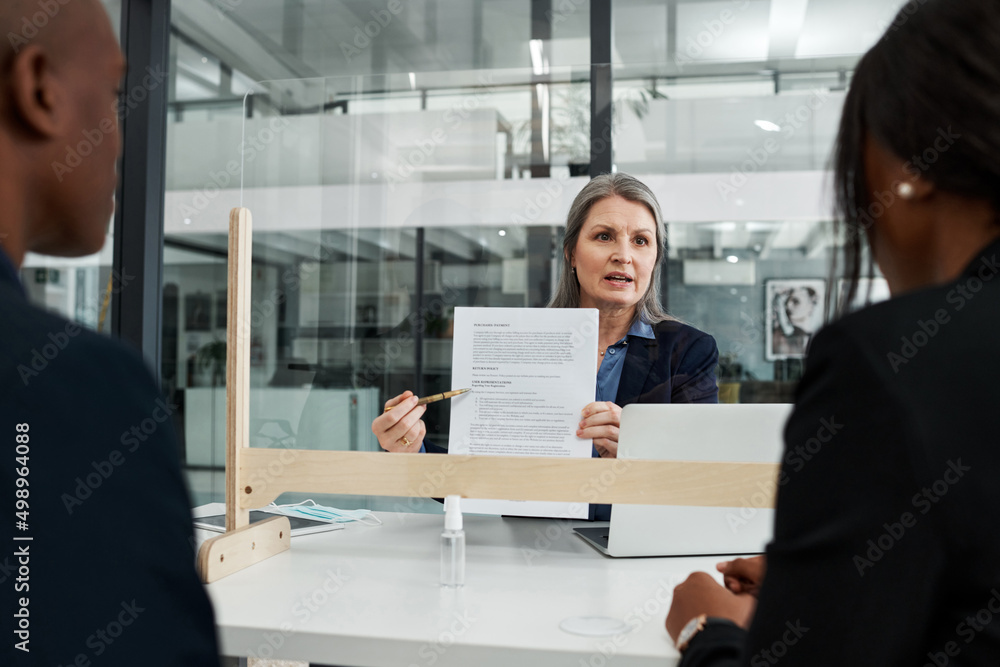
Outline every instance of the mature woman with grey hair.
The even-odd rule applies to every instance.
[[[599,309],[599,347],[596,401],[583,408],[577,436],[594,442],[594,456],[616,457],[621,407],[631,403],[717,403],[718,391],[714,372],[719,354],[714,338],[669,316],[660,306],[660,272],[665,252],[665,229],[658,202],[650,189],[637,179],[622,172],[595,177],[579,192],[569,211],[563,249],[564,262],[559,283],[549,307]],[[375,418],[372,429],[386,451],[422,451],[426,429],[421,419],[424,409],[410,391],[386,401],[386,407],[398,407]]]
[[[564,262],[560,281],[549,307],[591,307],[599,310],[599,359],[595,402],[585,406],[577,435],[594,441],[595,455],[616,457],[621,408],[629,403],[716,403],[718,393],[714,371],[719,353],[714,338],[667,315],[660,303],[660,274],[666,250],[665,228],[657,198],[645,184],[627,173],[603,174],[588,183],[574,200],[569,212],[563,246]]]

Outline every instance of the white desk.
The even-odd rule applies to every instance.
[[[601,555],[572,533],[572,527],[587,522],[466,516],[465,523],[467,546],[466,585],[459,589],[443,589],[439,584],[441,515],[378,513],[384,524],[375,528],[350,522],[345,530],[293,538],[291,550],[207,586],[214,605],[223,653],[227,655],[296,660],[355,667],[563,667],[671,667],[678,657],[663,626],[673,588],[695,569],[713,572],[718,558],[660,558],[614,559]],[[571,616],[612,616],[631,624],[631,630],[615,637],[581,637],[560,630],[560,621]],[[221,503],[196,509],[198,515],[221,512]],[[198,530],[200,540],[213,534]]]

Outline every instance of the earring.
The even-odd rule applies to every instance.
[[[900,182],[896,188],[896,193],[900,198],[908,200],[908,199],[912,199],[915,193],[915,189],[912,183],[908,182]]]

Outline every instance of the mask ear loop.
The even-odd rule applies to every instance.
[[[273,501],[266,507],[271,508],[275,508],[279,509],[295,507],[302,505],[306,503],[310,503],[314,506],[317,504],[311,499],[307,499],[297,503],[278,505]]]
[[[313,507],[320,507],[313,499],[307,499],[297,503],[278,505],[272,501],[268,506],[268,509],[281,509],[297,507],[308,503]],[[364,517],[354,518],[360,523],[370,526],[378,526],[383,525],[383,522],[369,510],[363,510],[369,512]],[[317,517],[314,517],[320,520],[329,521],[329,519]],[[372,519],[368,522],[366,519]]]

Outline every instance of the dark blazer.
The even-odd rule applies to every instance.
[[[211,604],[197,577],[189,498],[182,478],[172,418],[140,356],[118,343],[28,304],[9,259],[0,255],[0,436],[5,441],[0,469],[0,496],[3,500],[4,549],[0,553],[0,628],[4,641],[0,665],[136,665],[218,667],[219,661]],[[25,502],[21,514],[15,515],[17,493]],[[30,653],[15,648],[25,638]]]
[[[621,407],[633,403],[718,403],[718,392],[715,371],[718,360],[718,349],[713,337],[691,326],[675,321],[664,321],[653,326],[654,340],[629,335],[624,365],[615,403]]]
[[[718,359],[717,345],[713,337],[689,325],[674,321],[663,321],[653,326],[654,339],[628,335],[627,351],[615,403],[621,407],[634,403],[718,403],[718,392],[715,371]],[[611,504],[591,504],[589,520],[611,520]],[[592,456],[596,458],[599,454],[594,446]]]
[[[787,427],[773,541],[767,548],[768,569],[750,634],[727,625],[710,626],[694,638],[682,665],[913,665],[996,665],[1000,663],[1000,425],[997,406],[1000,363],[996,333],[1000,328],[1000,245],[1000,241],[985,248],[955,283],[904,295],[855,313],[822,330],[814,339]]]

